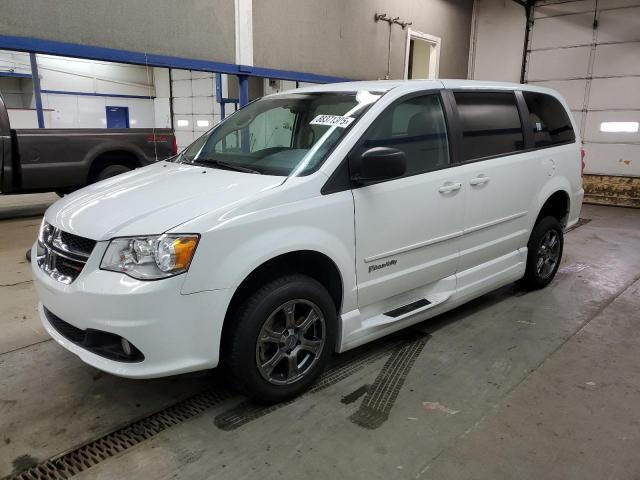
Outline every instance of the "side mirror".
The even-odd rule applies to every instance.
[[[354,174],[351,179],[358,184],[363,185],[400,177],[406,172],[406,157],[405,152],[394,148],[382,147],[375,147],[367,150],[357,159],[354,168]]]

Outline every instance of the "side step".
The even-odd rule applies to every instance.
[[[450,297],[453,292],[445,292],[429,296],[429,299],[423,298],[392,310],[366,319],[362,323],[356,331],[360,331],[369,329],[404,320],[418,314],[435,307],[445,302]]]
[[[431,302],[423,298],[392,310],[384,313],[384,315],[389,317],[396,318],[400,317],[420,308],[431,304]]]

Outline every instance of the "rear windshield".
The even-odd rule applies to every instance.
[[[253,102],[227,118],[192,144],[176,159],[180,162],[258,174],[285,176],[293,175],[302,176],[317,170],[331,150],[368,108],[380,98],[381,94],[367,91],[352,92],[333,92],[295,93],[266,97]]]

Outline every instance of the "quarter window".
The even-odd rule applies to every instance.
[[[534,143],[535,147],[542,147],[571,142],[575,141],[575,136],[570,119],[565,109],[557,99],[549,95],[533,92],[524,91],[523,94],[529,113],[530,121],[533,131]]]
[[[365,139],[360,150],[360,154],[371,148],[378,147],[396,148],[405,152],[407,167],[405,176],[412,175],[444,167],[449,164],[449,155],[446,124],[441,101],[439,95],[433,94],[411,98],[391,106],[377,118],[365,135]]]
[[[463,134],[462,154],[465,161],[519,151],[524,149],[524,139],[521,122],[514,93],[472,92],[454,92],[456,102]]]

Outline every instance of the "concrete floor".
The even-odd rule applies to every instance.
[[[345,377],[278,409],[259,410],[232,394],[217,405],[81,473],[79,478],[300,478],[567,479],[640,478],[640,216],[640,210],[585,205],[581,216],[593,220],[566,235],[565,258],[556,280],[545,290],[526,294],[509,285],[401,335],[338,357],[337,365],[357,365]],[[87,366],[46,337],[35,316],[35,298],[24,253],[36,234],[38,218],[0,221],[0,477],[11,474],[101,436],[208,387],[225,389],[214,373],[199,373],[157,380],[135,381],[112,377]],[[423,346],[389,410],[378,429],[363,428],[352,417],[375,400],[376,390],[360,397],[398,350],[395,344]],[[224,427],[224,419],[243,417],[242,425]],[[399,378],[393,367],[379,379]],[[369,355],[372,361],[356,364],[363,355]]]

